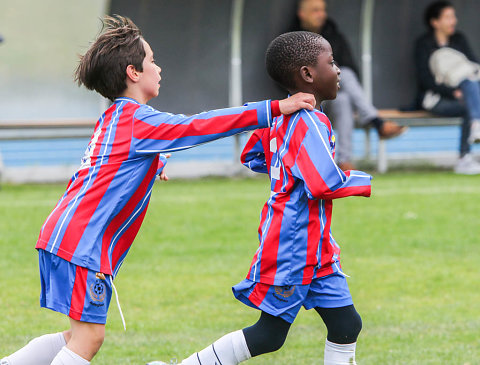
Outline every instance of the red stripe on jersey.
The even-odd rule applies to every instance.
[[[148,206],[148,202],[143,208],[143,211],[139,215],[133,222],[119,239],[112,253],[112,266],[114,269],[117,265],[119,260],[125,252],[130,246],[137,234],[140,228],[145,216]]]
[[[307,250],[305,266],[306,265],[303,275],[303,280],[302,285],[309,284],[313,276],[314,272],[314,268],[317,264],[316,254],[320,240],[320,234],[321,230],[319,218],[319,200],[308,200],[309,216],[309,221],[307,231]]]
[[[144,199],[152,179],[154,178],[157,170],[158,160],[158,155],[157,155],[143,180],[141,184],[126,204],[116,216],[112,220],[105,231],[102,242],[101,264],[100,271],[107,274],[112,274],[111,270],[116,266],[112,261],[112,266],[110,267],[108,251],[116,232],[120,229],[121,225],[127,221],[128,217],[132,215],[139,202]],[[125,240],[121,239],[116,244],[114,252],[120,250],[122,251],[117,258],[122,255],[127,247],[121,243]],[[136,234],[135,232],[129,244],[129,246]],[[132,237],[131,233],[128,237]]]
[[[271,112],[273,117],[275,117],[281,115],[279,103],[279,100],[272,100],[271,103]]]
[[[79,171],[77,179],[73,183],[70,188],[66,193],[66,197],[62,200],[59,206],[54,210],[45,223],[43,229],[40,233],[38,242],[36,248],[44,249],[47,245],[55,228],[61,217],[68,205],[74,198],[83,186],[84,180],[88,173],[88,169],[83,169]]]
[[[292,133],[292,137],[289,142],[288,151],[283,158],[284,163],[289,167],[291,167],[295,164],[295,160],[297,156],[300,147],[308,130],[308,126],[306,124],[303,119],[299,119],[295,127],[295,129]]]
[[[324,114],[320,112],[315,112],[315,114],[319,119],[319,120],[327,126],[330,133],[331,135],[332,131],[332,126],[330,121],[328,117]]]
[[[328,265],[332,264],[332,257],[335,252],[334,247],[330,242],[331,214],[332,216],[332,201],[326,200],[324,205],[325,213],[325,219],[322,240],[321,265],[321,267],[328,264]],[[339,249],[337,253],[340,253]]]
[[[354,186],[336,189],[334,192],[324,194],[324,198],[327,199],[333,199],[352,196],[362,196],[369,197],[371,194],[371,186],[369,185],[366,185],[362,186]]]
[[[101,165],[93,183],[87,191],[78,206],[71,220],[77,224],[69,224],[66,230],[59,248],[59,252],[62,251],[62,257],[68,261],[70,261],[81,238],[93,215],[97,209],[110,184],[114,178],[121,165],[120,163],[114,164],[106,163],[108,164]],[[129,142],[125,144],[125,139],[121,137],[131,135],[132,124],[130,119],[137,107],[135,104],[134,107],[124,110],[117,126],[110,154],[110,156],[123,154],[126,161],[130,148],[130,140],[128,137]],[[108,162],[112,162],[110,158]]]
[[[323,197],[327,193],[331,193],[330,189],[324,181],[311,160],[305,147],[301,145],[298,157],[296,161],[299,168],[304,179],[305,183],[310,182],[314,182],[314,185],[307,185],[311,192],[314,197],[319,198]]]
[[[249,296],[248,298],[252,303],[258,307],[263,301],[269,290],[271,286],[266,284],[260,283],[256,283],[254,288],[252,292]]]
[[[333,273],[334,271],[332,265],[328,265],[328,266],[318,269],[316,275],[317,278],[324,277]]]
[[[76,270],[75,279],[72,292],[69,316],[73,319],[80,321],[82,316],[87,288],[87,283],[88,269],[78,266],[77,265]]]
[[[185,137],[224,133],[233,129],[244,128],[258,124],[257,117],[257,110],[248,110],[240,114],[219,116],[205,119],[194,119],[188,124],[172,124],[164,123],[158,126],[151,125],[139,119],[135,119],[134,137],[138,139],[174,140]]]

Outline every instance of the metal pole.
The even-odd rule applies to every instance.
[[[242,30],[243,13],[244,5],[244,0],[232,0],[231,23],[231,44],[230,67],[229,92],[229,103],[230,107],[242,105],[243,101],[242,90],[242,56],[241,52]],[[240,139],[239,135],[235,135],[234,154],[234,161],[238,162],[240,155]]]
[[[362,63],[361,67],[362,71],[362,83],[367,99],[372,102],[373,87],[372,86],[372,40],[373,26],[374,8],[375,0],[363,0],[361,14],[361,37]]]
[[[366,97],[369,102],[372,102],[373,97],[372,67],[372,34],[373,28],[374,6],[374,0],[363,0],[361,12],[360,32],[361,34],[361,50],[362,54],[361,59],[361,71],[362,85],[364,89]],[[371,160],[371,147],[370,128],[365,128],[365,151],[364,156],[367,160]]]

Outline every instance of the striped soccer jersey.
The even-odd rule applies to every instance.
[[[272,285],[305,285],[310,283],[313,278],[326,276],[339,270],[340,249],[331,233],[332,199],[350,196],[370,196],[371,188],[371,175],[355,170],[344,172],[334,163],[335,140],[330,122],[323,112],[302,110],[294,114],[275,118],[270,129],[256,130],[248,141],[242,153],[242,163],[254,171],[269,174],[271,182],[271,195],[262,210],[260,218],[259,235],[260,244],[253,259],[246,279]]]
[[[248,130],[270,127],[272,116],[280,115],[278,101],[267,101],[251,103],[241,107],[217,110],[201,113],[190,117],[161,112],[147,105],[141,104],[130,98],[118,98],[105,112],[98,121],[80,167],[70,181],[65,192],[43,225],[36,245],[36,249],[43,249],[79,266],[110,275],[116,275],[140,227],[147,209],[155,177],[164,167],[167,158],[159,153],[181,150]]]

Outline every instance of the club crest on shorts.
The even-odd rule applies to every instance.
[[[106,286],[102,279],[96,279],[95,282],[90,285],[89,292],[90,297],[92,301],[91,304],[99,306],[102,306],[106,296]]]
[[[274,286],[275,294],[284,298],[288,298],[289,297],[294,293],[295,289],[295,285],[291,286]]]

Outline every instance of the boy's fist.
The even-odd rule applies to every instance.
[[[315,97],[311,94],[299,92],[285,99],[279,101],[279,107],[281,114],[287,115],[295,112],[301,109],[313,110],[316,104]]]

